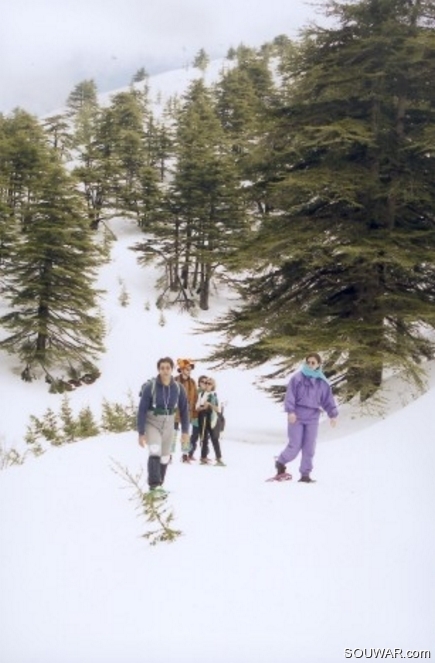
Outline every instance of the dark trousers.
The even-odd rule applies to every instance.
[[[201,446],[201,459],[206,459],[208,455],[209,445],[209,439],[211,440],[215,454],[216,460],[221,460],[221,452],[219,438],[219,428],[217,424],[213,429],[211,426],[211,413],[200,413],[198,419],[198,428]]]
[[[165,477],[167,468],[167,464],[161,463],[160,457],[156,456],[149,456],[148,461],[148,483],[151,489],[163,485]]]
[[[190,440],[190,444],[189,457],[191,458],[193,457],[196,450],[200,432],[200,430],[199,426],[196,426],[192,425],[192,430]]]

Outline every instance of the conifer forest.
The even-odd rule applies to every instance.
[[[62,112],[40,119],[21,109],[0,117],[0,349],[18,356],[24,380],[44,376],[50,382],[57,370],[98,378],[98,358],[104,350],[105,322],[100,310],[96,276],[100,265],[110,259],[110,219],[115,216],[139,227],[141,239],[132,247],[140,264],[156,264],[160,305],[209,310],[214,290],[228,285],[238,293],[237,303],[204,327],[220,334],[221,342],[209,354],[215,366],[253,367],[276,366],[266,377],[272,383],[295,367],[306,353],[315,350],[323,354],[325,372],[342,400],[371,398],[381,384],[385,371],[404,371],[412,383],[420,383],[423,360],[435,357],[435,6],[432,0],[350,0],[323,4],[328,27],[309,25],[296,41],[283,34],[256,50],[242,44],[228,52],[218,79],[210,86],[199,75],[180,96],[173,96],[157,115],[150,100],[147,71],[139,69],[127,90],[113,94],[109,103],[101,104],[94,80],[79,81],[68,97]],[[201,72],[210,64],[202,48],[192,65]],[[270,390],[277,399],[283,394],[278,384]]]

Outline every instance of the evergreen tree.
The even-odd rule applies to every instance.
[[[56,114],[45,119],[43,123],[44,126],[51,139],[52,146],[59,152],[60,156],[67,160],[70,158],[70,150],[73,145],[73,141],[69,123],[65,115],[61,114]]]
[[[36,118],[22,110],[17,110],[10,117],[3,119],[2,128],[4,147],[1,157],[1,167],[3,183],[2,198],[15,222],[23,229],[28,221],[29,213],[32,202],[32,192],[37,186],[41,172],[45,170],[48,158],[47,151],[48,140]]]
[[[10,202],[11,192],[10,186],[11,182],[10,165],[12,150],[7,128],[8,121],[4,117],[0,115],[0,294],[5,287],[4,278],[5,265],[13,260],[13,250],[15,239],[16,229]]]
[[[78,164],[73,171],[75,175],[81,183],[87,206],[89,220],[91,228],[97,229],[102,219],[104,208],[107,204],[108,192],[108,182],[110,175],[109,156],[101,146],[101,110],[98,104],[96,83],[92,80],[84,80],[73,89],[67,100],[68,114],[73,124],[72,147],[74,151],[75,160]]]
[[[85,407],[81,409],[78,415],[76,432],[77,438],[82,439],[96,436],[100,433],[100,429],[91,410],[89,406],[85,406]]]
[[[74,182],[61,165],[56,151],[48,146],[41,129],[39,140],[32,134],[32,144],[39,163],[37,178],[24,177],[29,183],[25,224],[21,224],[19,240],[14,248],[14,262],[6,268],[6,279],[9,287],[6,296],[10,311],[0,318],[0,324],[10,333],[0,342],[0,347],[19,356],[27,369],[37,364],[47,372],[53,366],[79,369],[94,360],[102,350],[102,323],[94,312],[97,293],[91,285],[98,262],[98,256],[93,244],[80,196],[75,189]]]
[[[13,268],[15,257],[15,246],[21,233],[29,222],[35,189],[41,173],[47,166],[46,139],[36,118],[21,110],[17,110],[9,117],[0,119],[0,288],[7,290],[6,273]]]
[[[69,110],[69,115],[75,118],[83,112],[88,112],[90,108],[96,109],[98,105],[97,96],[97,87],[94,79],[85,80],[76,85],[68,97],[66,104]]]
[[[173,155],[174,138],[170,127],[163,121],[155,126],[154,154],[155,162],[158,168],[161,182],[164,181],[167,170],[167,166],[168,162]]]
[[[201,48],[196,55],[193,62],[193,67],[197,68],[198,69],[204,73],[206,70],[210,61],[210,59],[208,55],[205,50]]]
[[[60,417],[62,424],[62,437],[63,441],[68,443],[76,441],[77,427],[77,422],[75,421],[73,412],[69,401],[67,396],[64,396],[62,400],[60,413]]]
[[[102,125],[104,151],[110,155],[110,174],[108,178],[110,188],[111,206],[125,215],[132,215],[141,227],[146,227],[152,210],[159,207],[160,201],[158,160],[154,127],[146,96],[134,90],[115,95],[110,106],[104,114]]]
[[[268,58],[248,51],[243,51],[243,57],[237,65],[224,73],[217,85],[218,111],[220,119],[230,141],[241,179],[250,184],[243,189],[246,199],[256,206],[258,212],[264,212],[262,184],[262,167],[264,160],[264,146],[261,139],[268,131],[269,118],[276,102],[276,90],[268,62]]]
[[[148,74],[145,68],[141,66],[136,72],[133,76],[132,79],[132,84],[137,83],[144,81],[148,79]]]
[[[430,82],[435,78],[435,11],[431,1],[362,0],[348,3],[326,2],[326,13],[336,19],[336,27],[308,29],[298,54],[288,58],[281,73],[284,77],[281,106],[275,115],[274,126],[264,138],[263,182],[270,206],[254,240],[245,250],[244,262],[258,269],[241,287],[247,303],[231,313],[215,327],[226,334],[227,342],[214,353],[214,359],[231,364],[259,365],[275,359],[279,368],[270,377],[287,373],[309,350],[318,349],[326,355],[326,369],[344,399],[359,394],[362,400],[373,395],[381,383],[384,368],[405,369],[410,379],[420,382],[420,360],[433,356],[433,345],[426,331],[435,327],[435,271],[432,258],[435,247],[435,209],[434,150],[435,91]],[[230,341],[240,334],[245,344],[233,347]]]
[[[168,212],[165,219],[153,227],[154,233],[153,238],[136,248],[146,255],[158,255],[164,260],[167,270],[169,288],[179,293],[179,300],[188,307],[193,303],[194,293],[199,294],[199,304],[202,309],[208,309],[211,280],[219,266],[229,261],[245,228],[243,207],[240,196],[240,185],[230,149],[216,113],[215,105],[210,92],[201,80],[192,83],[186,95],[185,102],[180,112],[176,140],[176,163],[173,180],[170,185],[167,197]]]

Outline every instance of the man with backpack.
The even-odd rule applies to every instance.
[[[151,491],[158,489],[163,485],[169,460],[174,428],[174,418],[175,410],[178,409],[180,416],[182,436],[181,441],[184,446],[189,445],[189,409],[187,397],[184,387],[173,379],[172,374],[174,363],[170,357],[164,357],[157,361],[158,375],[147,382],[142,387],[137,419],[139,438],[139,445],[143,447],[148,446],[149,451],[148,464],[148,483]]]

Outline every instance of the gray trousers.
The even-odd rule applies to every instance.
[[[156,415],[152,412],[148,412],[145,425],[145,434],[149,451],[148,466],[148,485],[153,488],[163,484],[170,456],[174,425],[174,415]]]

